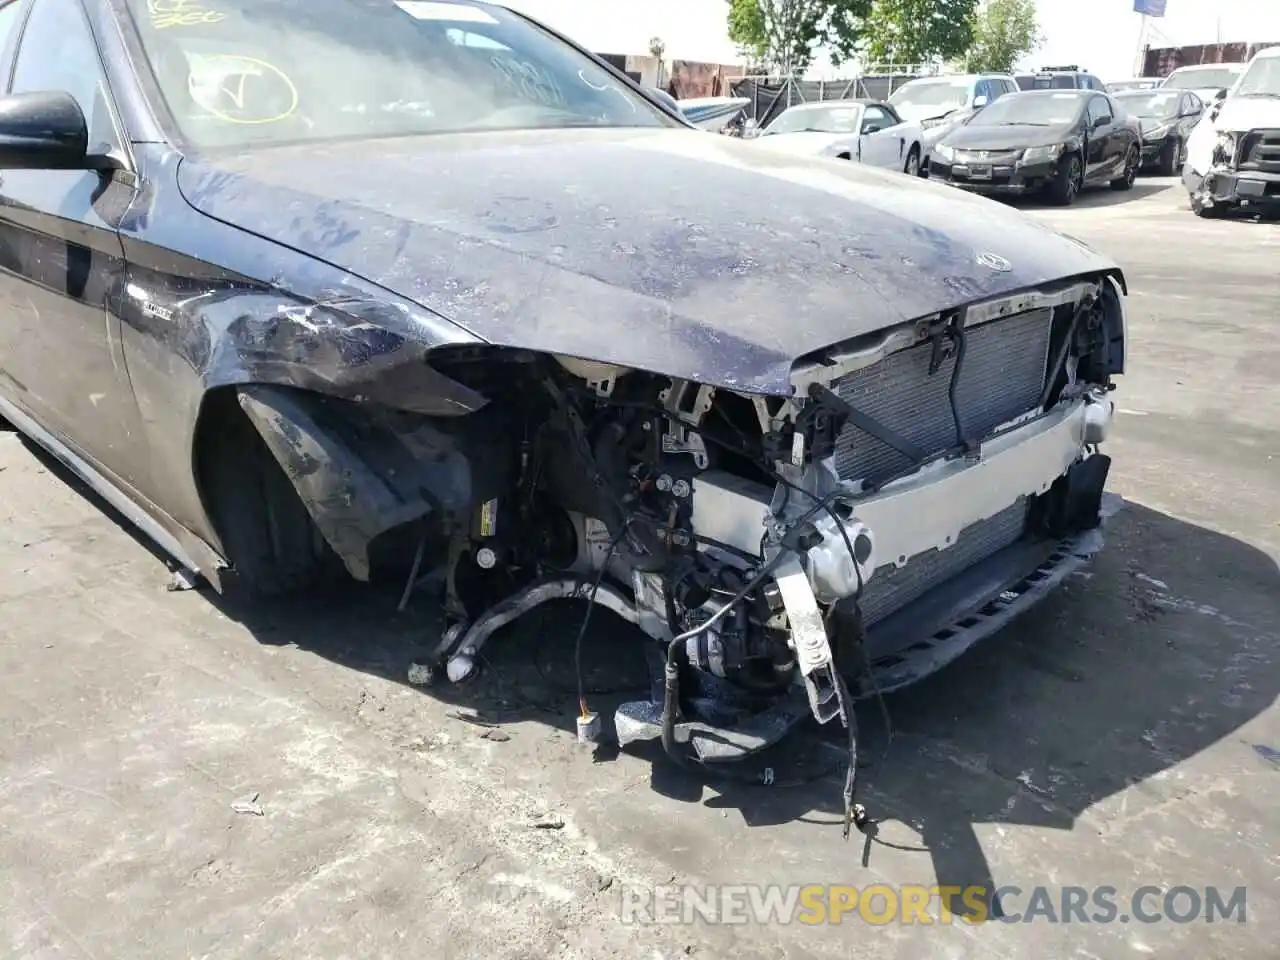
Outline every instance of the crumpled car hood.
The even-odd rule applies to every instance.
[[[1228,97],[1223,103],[1217,117],[1211,121],[1207,112],[1193,130],[1187,144],[1187,164],[1194,172],[1202,175],[1208,172],[1212,164],[1213,151],[1219,132],[1242,133],[1260,127],[1280,127],[1280,100],[1262,97]]]
[[[1260,127],[1280,127],[1280,100],[1272,98],[1258,97],[1228,97],[1223,103],[1220,112],[1213,125],[1218,131],[1244,132]]]
[[[179,188],[192,206],[210,216],[320,258],[422,305],[492,343],[607,361],[751,392],[789,394],[789,368],[799,356],[889,325],[1067,276],[1114,268],[1114,264],[1009,208],[938,185],[849,163],[780,156],[747,141],[684,130],[624,129],[477,133],[256,150],[236,157],[185,159],[178,170]],[[993,254],[1010,264],[1004,271],[983,264],[980,254]]]

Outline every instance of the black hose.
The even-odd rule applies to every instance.
[[[951,326],[951,335],[956,343],[956,354],[948,388],[948,397],[955,430],[956,443],[967,451],[969,446],[962,424],[957,396],[957,389],[963,366],[967,344],[967,336],[958,317]]]

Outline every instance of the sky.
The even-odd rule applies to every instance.
[[[726,31],[727,0],[497,0],[547,23],[598,53],[646,54],[651,36],[664,39],[667,58],[736,63],[739,59]],[[1133,0],[1037,0],[1038,18],[1046,43],[1023,64],[1028,67],[1076,63],[1107,80],[1132,77],[1140,48],[1141,17],[1132,11]],[[1154,31],[1149,39],[1152,46],[1169,46],[1227,41],[1280,41],[1280,0],[1167,0],[1166,17],[1149,21]],[[835,77],[847,73],[819,64],[815,76]]]

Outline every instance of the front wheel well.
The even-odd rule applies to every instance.
[[[265,595],[285,593],[310,585],[335,566],[335,556],[319,532],[291,482],[240,405],[237,387],[229,386],[210,391],[203,400],[194,435],[193,464],[198,492],[216,538],[218,550],[231,568],[226,579],[236,590]]]

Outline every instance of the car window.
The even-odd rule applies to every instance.
[[[1113,117],[1113,113],[1105,97],[1094,97],[1090,99],[1088,107],[1088,113],[1089,121],[1091,125],[1101,119]]]
[[[21,5],[20,0],[13,0],[0,6],[0,53],[4,50],[17,23]]]
[[[183,136],[201,149],[239,148],[262,144],[426,135],[461,131],[595,127],[661,127],[678,123],[626,82],[556,36],[502,7],[451,0],[236,0],[122,0],[134,16],[145,53],[174,122]]]
[[[882,129],[896,124],[894,120],[885,110],[878,106],[874,105],[868,105],[865,109],[863,123],[864,128],[869,124],[874,124]]]
[[[861,105],[855,102],[833,101],[829,104],[809,106],[795,106],[784,111],[765,127],[763,134],[768,135],[803,132],[839,133],[857,133],[863,113]]]
[[[100,57],[79,0],[36,0],[21,36],[14,68],[11,92],[64,91],[74,98],[85,115],[91,152],[101,152],[117,142],[106,92],[106,80]]]

